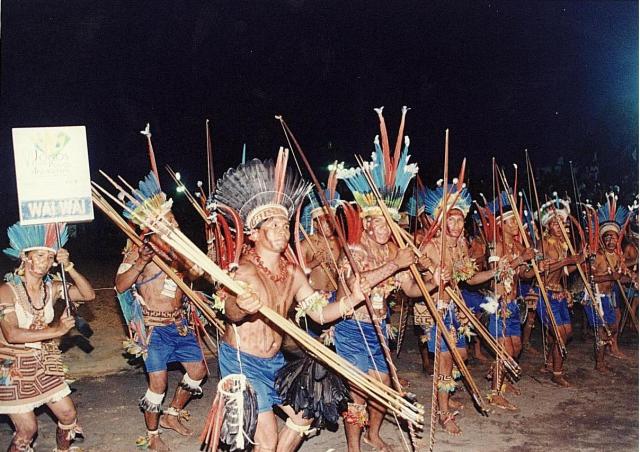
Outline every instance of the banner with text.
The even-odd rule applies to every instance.
[[[66,126],[62,127],[16,128],[12,130],[20,219],[20,224],[36,224],[60,222],[68,223],[90,221],[94,219],[92,203],[86,132],[85,126]]]

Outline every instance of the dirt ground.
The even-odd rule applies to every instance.
[[[438,429],[435,451],[546,451],[550,449],[570,451],[638,451],[638,339],[629,329],[622,339],[622,348],[630,357],[628,363],[608,358],[615,372],[609,377],[593,372],[592,350],[593,338],[583,338],[581,325],[576,325],[573,341],[568,346],[567,376],[576,388],[562,389],[550,383],[547,376],[538,371],[542,358],[529,355],[522,357],[523,376],[519,384],[523,395],[511,399],[520,407],[515,413],[493,412],[486,419],[477,413],[465,391],[459,391],[458,399],[465,402],[466,407],[457,420],[464,433],[461,437],[451,437]],[[80,310],[96,332],[90,341],[94,349],[89,354],[81,350],[73,337],[64,341],[65,361],[76,381],[71,385],[81,421],[87,436],[84,442],[78,445],[86,451],[135,451],[135,439],[145,432],[143,418],[137,407],[137,399],[146,391],[146,378],[141,368],[129,364],[122,354],[121,342],[125,334],[112,287],[116,264],[102,268],[81,267],[99,289],[97,300]],[[216,357],[209,356],[208,361],[212,374],[204,385],[205,397],[188,405],[192,418],[189,424],[196,432],[196,437],[184,438],[170,431],[163,434],[163,439],[176,451],[198,451],[200,447],[197,437],[214,396],[217,379]],[[422,373],[416,337],[410,331],[397,364],[400,375],[410,381],[412,390],[426,407],[430,406],[431,377]],[[326,431],[304,443],[300,450],[318,452],[347,450],[341,425],[336,432]],[[45,408],[38,411],[40,428],[35,450],[52,450],[55,446],[55,424]],[[393,421],[389,420],[383,426],[383,436],[402,451],[402,438]],[[484,378],[488,365],[471,362],[470,368],[481,390],[488,390],[488,383]],[[7,447],[11,436],[11,426],[7,417],[0,416],[0,449]],[[177,369],[170,373],[170,392],[174,389],[182,373]],[[534,333],[535,340],[539,342],[539,328]],[[428,437],[428,421],[424,435]]]

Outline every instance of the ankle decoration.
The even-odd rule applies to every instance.
[[[20,452],[34,452],[33,448],[31,447],[31,443],[33,438],[26,439],[22,438],[18,438],[14,433],[12,441],[9,448],[10,451],[12,447],[16,450]]]
[[[452,377],[455,381],[456,380],[460,379],[462,375],[458,368],[454,364],[452,371]]]
[[[148,430],[146,435],[144,436],[139,436],[136,441],[136,447],[144,450],[149,448],[150,446],[150,442],[152,437],[156,437],[160,434],[159,430]]]
[[[163,410],[163,414],[171,416],[175,416],[180,420],[189,421],[191,417],[190,413],[188,410],[184,409],[178,409],[171,406],[165,410]]]
[[[83,432],[82,427],[78,424],[76,419],[72,424],[66,425],[59,422],[58,421],[57,428],[61,433],[64,432],[66,440],[71,441],[76,438],[77,435],[83,436]]]
[[[369,419],[368,418],[367,405],[365,404],[348,403],[347,411],[343,415],[344,419],[346,423],[352,425],[356,425],[362,428],[367,427]]]
[[[155,393],[148,389],[143,397],[139,399],[138,405],[142,410],[146,412],[157,413],[161,412],[161,405],[164,398],[165,393],[159,394]]]
[[[456,384],[453,380],[452,376],[438,375],[437,378],[437,384],[438,392],[443,393],[450,393],[454,392],[456,388]]]
[[[197,380],[192,380],[186,372],[178,386],[182,389],[188,392],[193,396],[201,396],[203,393],[200,385],[203,379]]]
[[[286,423],[285,423],[288,428],[299,434],[300,437],[305,437],[314,433],[318,430],[310,427],[312,425],[299,425],[294,422],[291,418],[287,418]]]

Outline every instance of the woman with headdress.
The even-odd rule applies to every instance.
[[[285,404],[275,386],[276,374],[286,364],[280,351],[283,333],[271,325],[258,311],[263,305],[285,316],[296,299],[298,316],[306,315],[321,325],[335,320],[351,312],[364,298],[357,283],[352,287],[353,291],[338,302],[329,304],[325,296],[311,287],[303,270],[285,257],[290,237],[290,219],[310,187],[287,168],[288,151],[281,149],[276,162],[253,160],[227,171],[219,181],[216,192],[216,200],[236,210],[244,225],[244,230],[252,244],[241,257],[235,278],[247,285],[247,290],[236,297],[224,292],[219,293],[225,302],[225,315],[228,323],[219,347],[219,362],[222,377],[238,374],[243,374],[257,395],[258,417],[254,440],[256,451],[291,451],[296,449],[310,430],[312,421]],[[273,408],[277,404],[288,417],[284,428],[279,433]]]
[[[8,229],[10,248],[3,250],[6,254],[21,261],[15,272],[5,276],[6,282],[0,288],[0,414],[8,414],[16,430],[8,451],[32,451],[31,444],[37,432],[37,419],[33,409],[46,404],[57,419],[56,440],[58,452],[71,450],[70,445],[75,436],[83,432],[77,422],[76,409],[69,395],[71,391],[65,381],[61,357],[56,341],[74,327],[74,319],[66,309],[58,321],[54,323],[54,303],[64,297],[65,289],[60,279],[53,279],[49,273],[53,265],[62,264],[74,282],[66,288],[69,302],[93,300],[95,295],[90,283],[78,271],[70,260],[68,251],[62,248],[67,239],[66,228],[62,227],[59,240],[55,224],[23,226],[17,223]]]

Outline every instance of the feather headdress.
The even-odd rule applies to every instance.
[[[640,195],[636,195],[634,202],[631,206],[628,206],[629,212],[629,232],[637,237],[639,233],[639,203],[638,199]]]
[[[123,216],[137,224],[140,224],[137,213],[149,209],[155,212],[159,215],[164,215],[170,211],[172,206],[172,199],[168,199],[165,193],[161,190],[159,182],[155,173],[152,170],[143,180],[139,181],[138,188],[132,192],[137,202],[127,201],[127,209],[123,212]]]
[[[561,223],[564,223],[570,215],[570,201],[568,200],[559,198],[557,192],[553,193],[554,198],[540,206],[540,212],[539,219],[537,213],[533,214],[535,218],[540,221],[542,227],[546,227],[551,220],[555,217],[558,217]]]
[[[376,136],[374,140],[375,150],[372,154],[372,162],[364,162],[364,166],[371,174],[373,180],[392,217],[397,221],[400,217],[399,213],[405,192],[411,179],[418,173],[418,164],[408,164],[410,156],[408,152],[410,142],[408,137],[404,137],[404,147],[401,152],[405,118],[408,108],[403,106],[400,127],[393,156],[391,153],[389,140],[384,119],[382,113],[383,107],[375,109],[380,121],[380,136]],[[382,215],[375,196],[361,168],[338,169],[337,177],[344,180],[361,210],[361,216]]]
[[[454,178],[451,184],[448,184],[447,197],[447,211],[454,210],[458,210],[466,217],[469,211],[472,201],[470,193],[468,191],[464,182],[464,177],[466,162],[466,158],[463,162],[458,178]],[[422,198],[425,206],[425,212],[434,220],[439,218],[444,211],[444,200],[445,190],[443,186],[443,181],[439,180],[436,187],[432,190],[428,188],[424,190],[424,195],[418,198]]]
[[[215,197],[216,201],[220,202],[234,209],[238,212],[247,232],[257,228],[264,220],[276,216],[283,216],[290,219],[298,206],[310,189],[310,185],[298,176],[287,166],[289,149],[280,148],[275,165],[272,160],[262,161],[255,159],[228,170],[218,182]]]
[[[3,250],[6,255],[19,260],[23,254],[29,251],[40,249],[57,252],[61,246],[64,246],[68,239],[67,229],[65,224],[59,224],[60,237],[60,241],[58,245],[57,233],[55,224],[23,225],[16,223],[7,229],[7,233],[10,243],[10,247]]]
[[[612,231],[616,233],[620,232],[629,215],[629,210],[624,206],[618,206],[617,204],[618,196],[611,192],[606,194],[606,203],[598,207],[598,211],[599,233],[601,238],[606,232]]]
[[[313,225],[313,220],[328,213],[325,209],[314,192],[310,192],[308,196],[309,202],[303,209],[300,221],[306,232],[310,234],[314,234]],[[339,206],[341,202],[339,193],[336,192],[337,178],[336,174],[338,169],[343,169],[343,163],[335,163],[329,166],[330,174],[327,182],[327,186],[324,192],[326,199],[331,209],[335,212]]]

